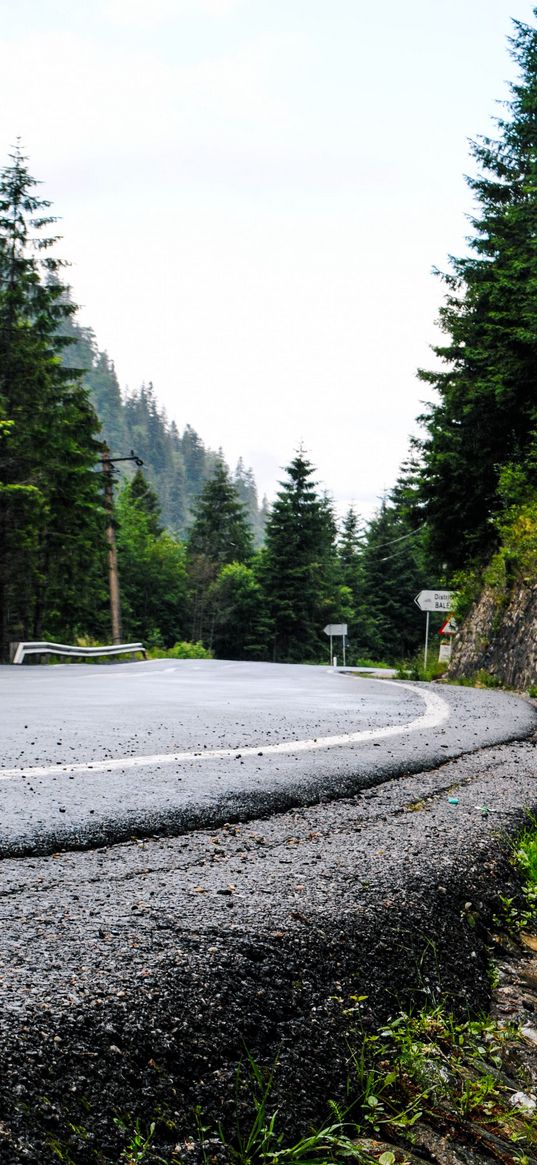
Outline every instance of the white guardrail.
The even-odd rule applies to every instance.
[[[49,654],[60,655],[72,657],[93,657],[117,655],[127,653],[131,654],[141,652],[145,657],[146,653],[143,644],[139,642],[134,643],[93,647],[83,647],[59,644],[51,642],[19,642],[12,645],[12,664],[22,664],[26,655]]]

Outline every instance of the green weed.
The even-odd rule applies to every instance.
[[[409,661],[402,661],[397,664],[397,678],[402,679],[409,679],[414,681],[431,682],[442,678],[446,672],[448,665],[433,658],[428,660],[427,667],[424,663],[423,653],[421,654],[414,659]]]
[[[524,1121],[509,1108],[509,1090],[501,1086],[502,1057],[516,1031],[512,1026],[503,1027],[488,1017],[460,1022],[439,1007],[413,1016],[402,1013],[376,1033],[359,1031],[362,997],[354,996],[348,1000],[336,999],[349,1021],[349,1056],[348,1107],[343,1111],[334,1104],[330,1106],[334,1119],[319,1130],[289,1145],[279,1121],[277,1108],[271,1104],[275,1071],[262,1070],[249,1056],[245,1066],[254,1095],[254,1116],[248,1129],[238,1128],[230,1139],[220,1128],[216,1134],[202,1124],[201,1113],[197,1114],[198,1140],[202,1145],[206,1165],[218,1159],[217,1150],[224,1151],[231,1165],[340,1165],[344,1160],[371,1162],[371,1155],[365,1147],[371,1137],[393,1143],[412,1142],[414,1126],[423,1118],[434,1121],[439,1109],[450,1113],[454,1122],[471,1119],[510,1138],[533,1145],[537,1139],[537,1120],[530,1115]],[[389,1152],[380,1165],[394,1165]]]
[[[292,1144],[285,1144],[284,1130],[279,1126],[277,1109],[271,1111],[270,1100],[273,1084],[273,1071],[266,1073],[248,1055],[246,1065],[253,1091],[254,1115],[251,1125],[245,1129],[238,1125],[233,1137],[227,1137],[220,1127],[216,1133],[203,1123],[201,1111],[196,1109],[196,1119],[198,1140],[201,1145],[204,1162],[208,1165],[218,1159],[217,1150],[225,1150],[227,1162],[231,1165],[341,1165],[342,1160],[359,1162],[363,1165],[370,1165],[371,1156],[352,1140],[344,1126],[342,1115],[335,1105],[331,1105],[336,1119],[321,1129],[303,1137]]]
[[[525,926],[535,922],[537,918],[537,822],[532,818],[528,827],[519,839],[514,852],[514,860],[523,877],[524,885],[523,889],[525,906],[521,913],[521,921],[520,925]]]
[[[537,825],[532,823],[532,826],[524,832],[518,843],[515,853],[515,859],[524,876],[528,888],[533,888],[537,887]]]
[[[509,690],[509,685],[503,684],[499,678],[485,669],[481,669],[468,676],[455,677],[449,681],[456,686],[463,686],[481,689],[500,689]]]
[[[380,661],[368,658],[358,657],[351,666],[357,667],[383,669],[389,669],[392,665],[384,661]]]
[[[146,1133],[142,1131],[140,1120],[136,1120],[133,1128],[129,1128],[128,1124],[120,1118],[115,1118],[114,1124],[127,1137],[127,1143],[120,1156],[118,1165],[139,1165],[143,1162],[150,1150],[155,1131],[155,1121],[151,1123]],[[163,1161],[162,1158],[152,1157],[153,1161]]]
[[[537,823],[530,816],[530,823],[526,829],[519,837],[512,851],[512,862],[522,876],[522,898],[517,899],[504,895],[499,896],[501,908],[494,917],[495,924],[515,933],[535,923],[537,919]]]

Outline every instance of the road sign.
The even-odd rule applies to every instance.
[[[449,636],[457,634],[458,626],[455,619],[452,616],[444,622],[438,631],[438,635],[443,636]]]
[[[436,590],[423,590],[415,597],[414,601],[421,611],[431,612],[430,611],[448,612],[452,609],[454,600],[454,592],[450,591]]]
[[[339,636],[347,636],[348,628],[347,624],[329,624],[324,627],[324,633],[328,636],[332,637]]]

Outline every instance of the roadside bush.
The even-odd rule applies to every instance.
[[[175,643],[172,647],[166,649],[156,646],[148,647],[147,652],[147,658],[152,659],[166,658],[175,659],[212,659],[214,655],[199,642],[194,643],[183,641]]]

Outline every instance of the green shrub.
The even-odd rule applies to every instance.
[[[351,665],[355,667],[387,669],[392,666],[384,661],[379,661],[367,658],[360,657]]]
[[[193,643],[181,641],[166,649],[156,646],[148,647],[146,656],[150,659],[158,659],[162,658],[175,659],[213,659],[213,654],[199,642]]]

